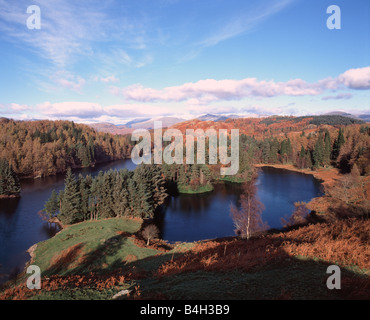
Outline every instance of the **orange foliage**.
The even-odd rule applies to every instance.
[[[78,244],[72,246],[64,250],[59,254],[53,257],[50,264],[50,269],[56,272],[70,268],[72,264],[76,259],[82,252],[83,245],[82,243],[78,243]]]
[[[349,219],[330,224],[326,223],[311,225],[292,231],[272,235],[264,236],[247,241],[235,239],[207,241],[196,244],[192,250],[176,259],[167,262],[161,265],[156,274],[158,277],[169,275],[200,270],[224,271],[238,268],[247,271],[251,271],[255,268],[260,268],[268,264],[285,260],[297,256],[304,256],[310,258],[318,258],[326,262],[333,262],[344,266],[355,265],[361,268],[365,269],[370,267],[370,250],[368,244],[368,237],[370,229],[370,221],[364,221]]]

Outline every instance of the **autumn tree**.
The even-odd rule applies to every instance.
[[[267,224],[263,222],[262,217],[262,213],[264,209],[264,206],[259,200],[256,193],[257,192],[257,188],[255,184],[255,179],[252,179],[244,184],[244,191],[240,198],[240,208],[238,209],[235,205],[231,204],[230,212],[235,228],[235,233],[243,238],[250,239],[255,233],[263,231],[268,228]]]
[[[307,218],[310,212],[310,210],[306,207],[306,203],[304,202],[295,202],[294,205],[294,209],[292,214],[289,219],[281,218],[282,225],[285,227],[290,227],[296,225],[301,225],[306,223],[307,222]]]
[[[13,170],[21,177],[41,177],[61,173],[65,173],[68,167],[87,167],[99,162],[127,158],[130,154],[132,148],[130,144],[129,137],[98,132],[86,125],[78,124],[68,121],[51,121],[47,120],[31,121],[16,121],[8,119],[0,121],[0,158],[5,158],[8,162],[12,164]]]
[[[150,243],[150,240],[157,238],[159,234],[159,231],[157,227],[153,224],[152,224],[145,227],[142,232],[142,235],[145,240],[147,240],[147,247]]]

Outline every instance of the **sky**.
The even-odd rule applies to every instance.
[[[103,122],[122,124],[132,119],[172,116],[190,119],[207,113],[218,114],[236,114],[248,116],[291,115],[316,115],[334,111],[341,111],[357,114],[370,113],[370,1],[366,0],[171,0],[83,0],[79,1],[61,0],[0,0],[0,116],[16,119],[63,119],[86,123]],[[326,9],[335,4],[340,10],[340,29],[328,29],[327,21],[338,24],[339,20],[330,20],[333,12]],[[35,11],[26,11],[31,4],[39,7],[40,29],[30,27],[27,21],[35,24]]]

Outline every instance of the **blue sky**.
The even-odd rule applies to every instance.
[[[364,0],[264,0],[114,0],[102,1],[90,0],[72,1],[60,0],[24,1],[0,0],[0,115],[17,119],[66,119],[81,122],[103,122],[122,123],[133,118],[143,117],[174,116],[190,118],[206,113],[232,113],[256,116],[277,114],[288,115],[318,114],[339,110],[358,114],[370,112],[370,1]],[[327,8],[335,3],[341,10],[341,30],[328,30],[326,23],[328,17]],[[28,30],[26,22],[30,15],[26,12],[29,5],[38,5],[41,13],[41,29]]]

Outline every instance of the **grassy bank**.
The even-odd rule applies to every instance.
[[[127,299],[338,299],[368,298],[370,292],[368,234],[370,227],[370,221],[352,219],[306,226],[295,230],[265,235],[246,241],[234,237],[188,243],[179,243],[172,245],[156,242],[148,248],[138,236],[141,222],[117,218],[83,223],[68,227],[49,240],[39,243],[34,251],[32,263],[38,265],[42,271],[42,290],[27,290],[24,278],[19,280],[16,289],[11,287],[0,293],[0,299],[109,299],[122,290],[129,290],[130,294],[120,298]],[[342,290],[330,290],[326,288],[327,267],[333,264],[340,265],[342,272]]]
[[[199,188],[194,189],[190,186],[179,185],[178,188],[178,192],[184,194],[197,194],[210,192],[214,190],[214,187],[210,184],[206,184],[208,185],[197,187]]]

